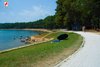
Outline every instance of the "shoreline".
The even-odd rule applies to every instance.
[[[25,30],[32,31],[36,31],[47,32],[53,32],[51,30],[45,29],[31,29],[25,28],[27,29],[0,29],[1,30]]]
[[[15,50],[23,48],[34,45],[46,42],[54,39],[52,38],[44,41],[36,42],[29,44],[28,44],[21,46],[15,47],[10,49],[0,50],[0,53],[3,53]],[[45,29],[0,29],[1,30],[21,30],[34,31],[46,32],[50,32],[48,33],[52,32],[52,31]],[[34,37],[32,36],[34,35],[30,36],[30,37]]]
[[[53,40],[53,38],[50,39],[45,41],[38,42],[34,42],[34,43],[21,46],[9,49],[3,50],[0,51],[0,53],[3,53],[15,50],[23,48],[30,46],[31,46],[42,43],[47,42]]]

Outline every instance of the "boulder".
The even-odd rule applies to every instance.
[[[68,34],[62,34],[58,36],[57,39],[60,40],[64,40],[68,38]]]

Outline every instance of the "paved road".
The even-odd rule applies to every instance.
[[[81,32],[75,32],[79,34],[80,34],[85,38],[85,42],[84,47],[73,56],[68,60],[66,58],[63,62],[59,63],[57,66],[54,67],[100,67],[100,35],[94,34],[95,33]]]

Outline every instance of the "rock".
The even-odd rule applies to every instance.
[[[60,40],[54,40],[51,42],[60,42]]]
[[[60,40],[64,40],[68,38],[68,34],[62,34],[58,36],[57,39]]]

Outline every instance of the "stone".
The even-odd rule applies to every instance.
[[[64,40],[68,38],[68,34],[62,34],[58,36],[57,39],[60,40]]]

